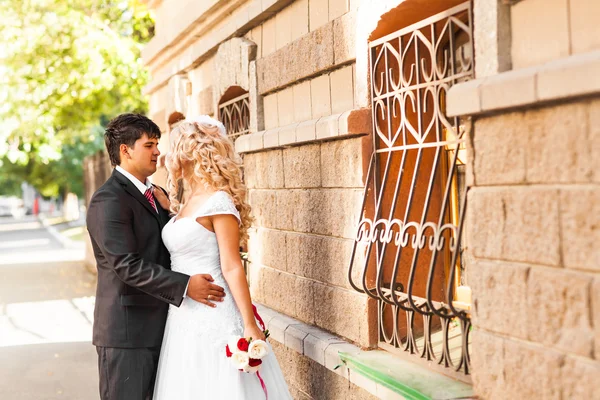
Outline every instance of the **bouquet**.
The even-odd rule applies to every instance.
[[[267,343],[263,340],[234,336],[229,339],[225,349],[227,358],[229,357],[235,368],[242,372],[251,373],[256,373],[267,399],[268,399],[267,388],[260,374],[260,370],[263,358],[268,354],[269,350]],[[265,339],[269,337],[269,332],[265,328],[264,322],[258,314],[255,306],[253,306],[254,314],[259,324],[265,335]]]

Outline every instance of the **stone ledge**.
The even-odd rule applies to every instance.
[[[387,352],[379,350],[365,351],[343,339],[314,326],[302,323],[258,303],[257,308],[271,334],[271,340],[274,340],[323,366],[329,370],[343,377],[355,385],[380,398],[399,400],[411,399],[426,400],[441,398],[466,398],[473,395],[471,386],[401,359]]]
[[[296,145],[339,138],[346,138],[370,134],[371,130],[371,109],[359,109],[320,118],[316,120],[306,121],[255,133],[241,136],[235,141],[235,151],[241,154],[269,150]]]
[[[360,348],[347,342],[343,339],[329,333],[317,327],[302,323],[257,303],[257,309],[264,321],[271,334],[270,338],[297,352],[302,355],[307,357],[335,373],[345,378],[373,395],[377,395],[379,384],[356,374],[351,374],[340,357],[340,354],[347,354],[358,355],[362,352]],[[405,398],[391,392],[387,398],[400,400]],[[382,393],[386,388],[381,387],[378,393]]]
[[[447,115],[451,117],[465,115],[479,115],[503,110],[523,107],[542,102],[571,99],[576,97],[600,94],[600,50],[572,56],[530,68],[510,71],[496,75],[455,85],[448,91],[447,108]]]

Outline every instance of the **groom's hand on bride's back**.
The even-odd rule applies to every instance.
[[[217,307],[213,302],[222,302],[225,295],[224,289],[221,287],[212,283],[213,279],[211,275],[207,274],[197,274],[190,277],[187,293],[187,297],[211,307]]]

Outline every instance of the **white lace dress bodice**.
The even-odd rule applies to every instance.
[[[211,274],[215,284],[224,287],[226,296],[223,302],[216,303],[215,309],[186,297],[180,307],[170,306],[162,346],[153,400],[173,400],[212,399],[251,400],[264,398],[264,392],[255,374],[246,374],[235,369],[224,353],[228,338],[233,335],[243,336],[243,321],[234,299],[221,270],[219,249],[215,233],[207,229],[196,221],[197,217],[230,214],[240,220],[240,216],[230,196],[224,192],[216,192],[197,210],[188,217],[172,218],[162,231],[163,242],[171,254],[171,264],[172,270],[190,275],[201,274]],[[287,386],[275,357],[271,352],[263,361],[261,373],[267,387],[270,399],[291,399]]]

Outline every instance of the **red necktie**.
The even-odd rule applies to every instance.
[[[150,189],[149,187],[144,194],[144,195],[156,212],[158,213],[157,207],[155,203],[155,202],[151,187]]]

